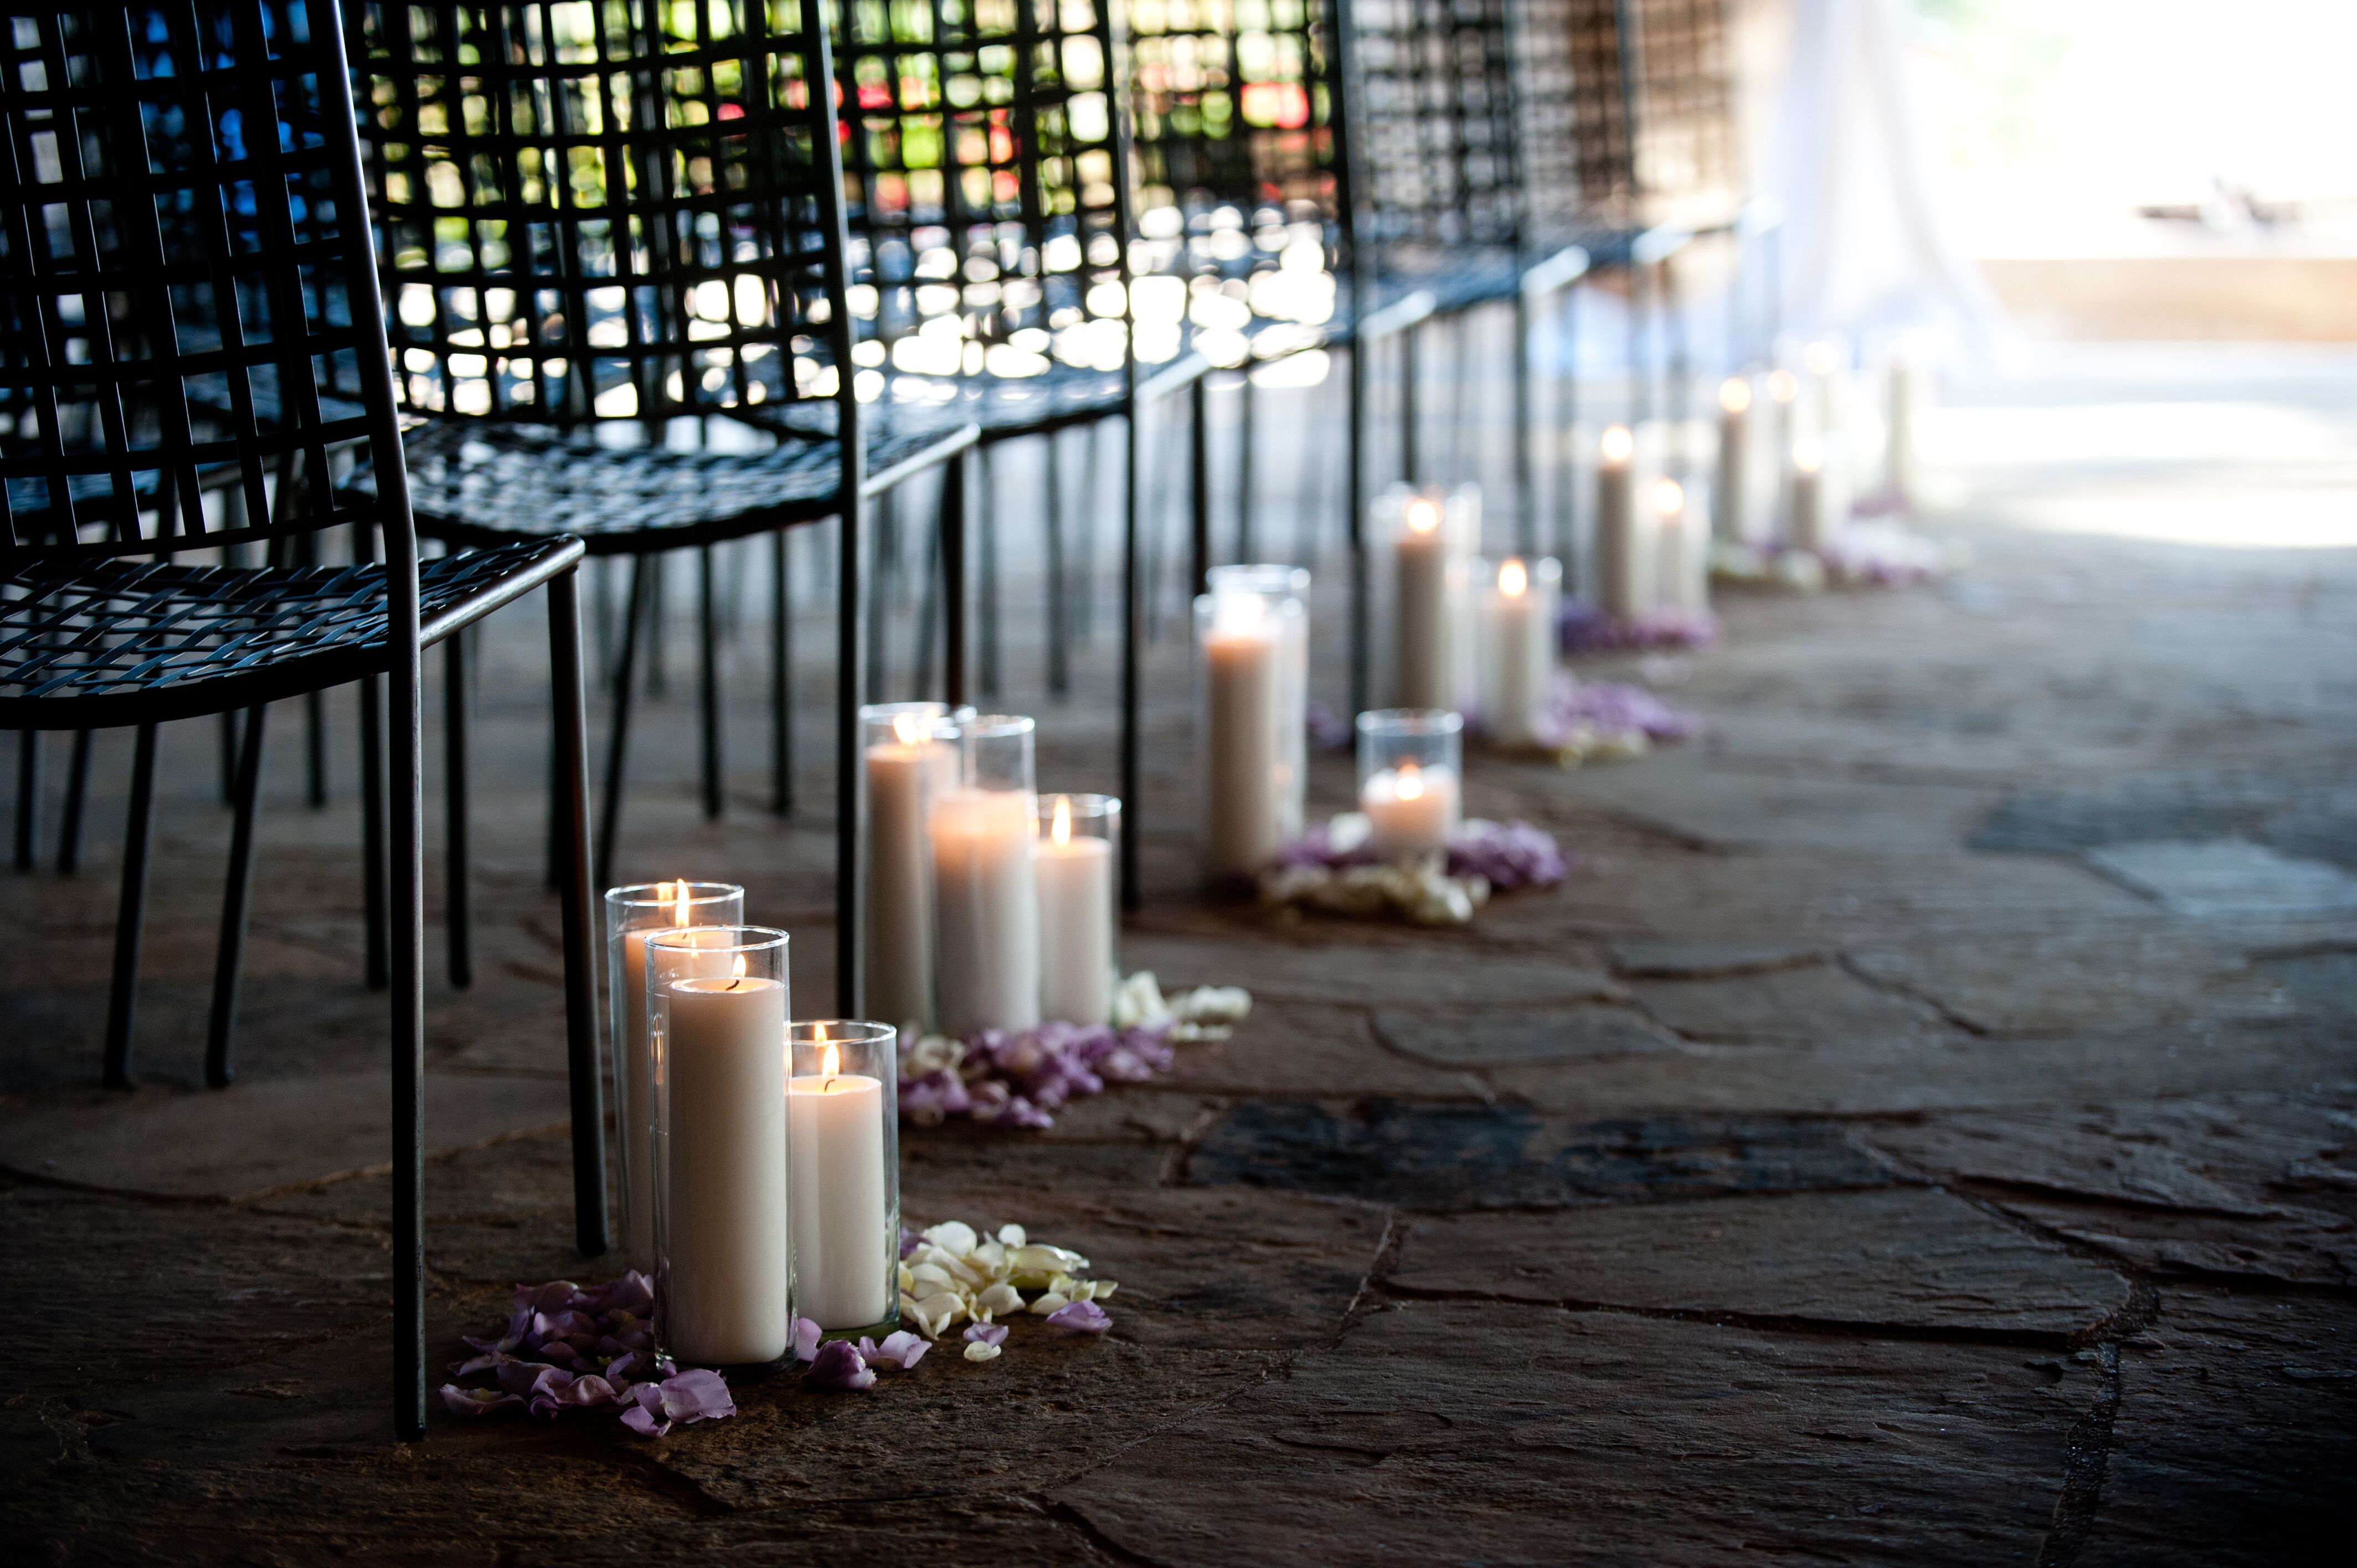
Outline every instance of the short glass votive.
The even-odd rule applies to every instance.
[[[1410,858],[1445,851],[1460,821],[1462,718],[1458,713],[1442,710],[1392,709],[1365,712],[1357,718],[1357,751],[1360,808],[1369,818],[1371,848],[1385,859]]]
[[[624,1255],[629,1266],[648,1271],[655,1265],[653,1164],[647,1143],[654,1114],[647,1033],[645,941],[651,931],[688,927],[737,926],[743,919],[743,889],[737,885],[684,881],[616,886],[604,894],[607,1016],[610,1064],[615,1090]]]
[[[790,1024],[786,1033],[791,1060],[788,1093],[794,1312],[827,1331],[886,1333],[898,1326],[899,1196],[897,1134],[898,1031],[889,1025],[856,1020],[816,1020]]]
[[[1521,746],[1533,742],[1552,691],[1555,660],[1556,621],[1561,592],[1561,566],[1555,559],[1507,558],[1491,570],[1484,563],[1481,571],[1479,715],[1484,731],[1494,743]]]
[[[959,723],[974,711],[926,702],[864,705],[860,711],[863,801],[858,863],[862,883],[860,901],[866,935],[862,1011],[923,1032],[933,1028],[937,1018],[932,874],[929,816],[932,800],[960,785]]]
[[[1097,794],[1058,794],[1040,797],[1038,809],[1038,876],[1041,934],[1041,1019],[1092,1026],[1110,1022],[1118,981],[1118,914],[1115,896],[1122,802],[1116,798]]]
[[[1039,1023],[1040,950],[1036,862],[1036,803],[1033,766],[1033,720],[1015,715],[977,715],[959,722],[960,784],[932,799],[929,812],[933,875],[936,985],[940,1029],[962,1037],[986,1029],[1025,1029]]]
[[[788,935],[784,931],[742,925],[655,933],[647,939],[650,1038],[655,1089],[656,1331],[661,1345],[681,1362],[719,1367],[774,1364],[792,1353],[787,1092]]]
[[[1259,598],[1280,632],[1283,685],[1276,698],[1280,728],[1277,791],[1278,832],[1283,841],[1298,837],[1305,826],[1308,772],[1308,727],[1310,572],[1304,568],[1275,564],[1236,564],[1211,568],[1207,574],[1208,593],[1215,598],[1229,595],[1247,595]]]

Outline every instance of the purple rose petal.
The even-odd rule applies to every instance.
[[[673,1375],[657,1386],[662,1411],[671,1420],[689,1423],[733,1416],[737,1412],[724,1377],[715,1369],[694,1369]]]
[[[672,1423],[659,1420],[643,1405],[635,1405],[622,1412],[620,1419],[623,1424],[644,1437],[654,1438],[668,1434]]]
[[[866,1366],[856,1346],[846,1340],[834,1340],[823,1344],[804,1378],[805,1385],[814,1390],[845,1391],[864,1390],[874,1386],[877,1375]]]
[[[798,1317],[793,1320],[792,1328],[795,1359],[806,1363],[813,1360],[818,1353],[823,1330],[814,1321],[804,1317]]]
[[[1111,1327],[1112,1320],[1094,1301],[1073,1301],[1048,1315],[1046,1320],[1049,1326],[1070,1332],[1091,1334],[1102,1334]]]
[[[489,1390],[467,1390],[453,1384],[444,1384],[438,1391],[446,1408],[455,1414],[470,1418],[481,1416],[505,1407],[522,1405],[524,1402],[513,1395]]]
[[[862,1358],[868,1365],[899,1370],[912,1369],[923,1358],[931,1346],[920,1336],[900,1329],[889,1335],[878,1345],[865,1337],[860,1340],[858,1348]]]
[[[1009,1330],[1006,1325],[976,1323],[969,1326],[964,1331],[963,1337],[967,1341],[983,1343],[994,1346],[1003,1345],[1008,1336]]]

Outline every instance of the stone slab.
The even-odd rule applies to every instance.
[[[2088,852],[2088,862],[2099,870],[2181,914],[2201,919],[2298,917],[2357,912],[2357,876],[2326,862],[2286,855],[2267,846],[2237,840],[2204,842],[2155,841],[2117,844]]]
[[[1674,1036],[1624,1008],[1593,1004],[1541,1010],[1383,1008],[1372,1015],[1375,1036],[1392,1050],[1439,1067],[1469,1068],[1575,1062],[1625,1056],[1679,1052],[1682,1045]]]
[[[1942,1034],[1946,1027],[1935,1011],[1909,997],[1876,987],[1836,967],[1816,965],[1715,978],[1675,981],[1637,981],[1631,985],[1642,1008],[1655,1019],[1685,1038],[1729,1042],[1807,1042],[1859,1038],[1901,1040]]]
[[[1997,798],[1992,789],[1932,784],[1888,785],[1815,777],[1804,779],[1722,770],[1697,750],[1662,756],[1641,769],[1582,770],[1570,787],[1581,797],[1694,842],[1727,849],[1795,848],[1891,854],[1946,853],[1957,849]]]
[[[1424,1296],[1478,1296],[1886,1330],[1943,1330],[2061,1342],[2093,1334],[2127,1305],[2131,1291],[2125,1277],[1933,1187],[1910,1187],[1565,1210],[1555,1214],[1420,1217],[1405,1223],[1382,1278],[1388,1288]]]
[[[1148,933],[1125,937],[1124,963],[1154,971],[1168,986],[1198,983],[1241,984],[1261,1001],[1343,1002],[1361,1005],[1534,1004],[1577,1002],[1616,994],[1616,986],[1598,968],[1552,954],[1500,953],[1479,940],[1480,929],[1441,932],[1328,920],[1283,935],[1264,922],[1238,919],[1239,929],[1215,947],[1200,940]]]
[[[1706,942],[1657,940],[1614,942],[1607,949],[1615,974],[1628,978],[1679,980],[1714,979],[1805,967],[1824,961],[1827,954],[1824,949],[1771,942]]]

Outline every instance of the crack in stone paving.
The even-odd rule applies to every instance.
[[[1999,1033],[1953,1009],[1936,996],[1902,982],[1875,975],[1846,950],[1835,953],[1835,962],[1841,971],[1870,989],[1910,1002],[1929,1009],[1947,1024],[1976,1038],[1996,1038]]]
[[[2063,1484],[2053,1511],[2052,1523],[2038,1556],[2038,1568],[2071,1568],[2087,1543],[2101,1500],[2121,1391],[2119,1341],[2114,1340],[2096,1347],[2093,1352],[2101,1371],[2094,1406],[2072,1423],[2066,1434]]]

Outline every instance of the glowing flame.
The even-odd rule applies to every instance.
[[[1664,478],[1657,482],[1653,489],[1652,499],[1655,509],[1665,518],[1674,516],[1682,511],[1684,502],[1684,489],[1675,480]]]
[[[1508,597],[1520,597],[1528,588],[1528,573],[1523,564],[1519,559],[1509,559],[1501,565],[1499,575],[1499,588],[1501,595]]]
[[[1822,467],[1824,458],[1824,449],[1820,442],[1813,437],[1803,437],[1794,442],[1792,448],[1792,459],[1794,467],[1803,473],[1814,474]]]
[[[1430,533],[1438,527],[1441,519],[1439,508],[1428,499],[1419,497],[1410,501],[1406,513],[1406,525],[1416,533]]]
[[[913,714],[899,714],[893,719],[893,730],[898,740],[904,745],[914,745],[925,737],[925,725],[920,718]]]
[[[747,977],[748,971],[748,961],[745,955],[739,954],[735,959],[732,970],[732,979],[741,979]]]
[[[1789,370],[1778,369],[1770,373],[1767,379],[1768,389],[1771,398],[1781,403],[1790,403],[1797,398],[1799,387],[1797,379]]]
[[[1050,836],[1054,846],[1060,851],[1070,843],[1071,829],[1071,800],[1069,795],[1057,796],[1052,820]]]
[[[1629,462],[1633,454],[1634,446],[1633,435],[1626,425],[1615,424],[1607,428],[1602,435],[1600,447],[1602,459],[1608,464],[1621,465]]]
[[[828,1043],[823,1053],[822,1067],[822,1076],[831,1079],[840,1074],[840,1055],[839,1047]]]
[[[1719,399],[1722,407],[1727,413],[1740,413],[1749,408],[1752,401],[1752,393],[1749,381],[1739,377],[1733,377],[1724,381],[1719,391]]]
[[[1402,800],[1414,800],[1422,798],[1425,789],[1417,765],[1409,761],[1402,765],[1398,770],[1395,785],[1395,797]]]

